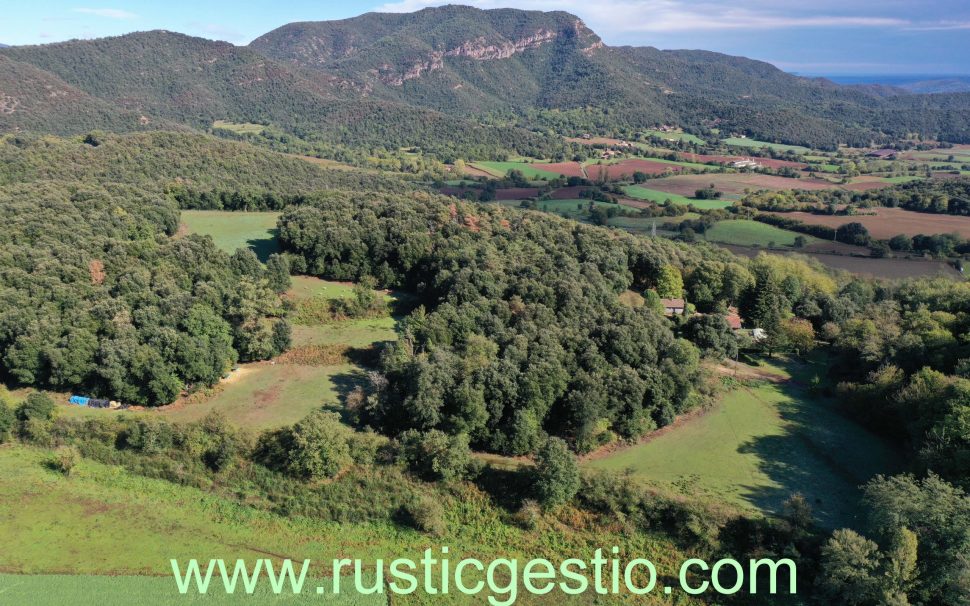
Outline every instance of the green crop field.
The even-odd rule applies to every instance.
[[[279,212],[248,212],[197,210],[186,210],[181,212],[181,220],[190,233],[194,233],[211,236],[218,247],[230,253],[239,248],[251,247],[263,263],[273,253],[279,251],[275,234]]]
[[[751,139],[738,137],[731,137],[721,141],[721,143],[732,146],[752,148],[760,148],[767,147],[779,151],[792,151],[798,153],[810,152],[810,149],[802,146],[778,144]]]
[[[793,492],[800,492],[808,498],[821,522],[830,527],[854,521],[857,486],[876,474],[895,470],[898,464],[896,456],[886,443],[835,411],[831,403],[810,398],[805,390],[790,382],[735,388],[712,410],[648,441],[587,462],[586,466],[593,469],[629,470],[634,476],[661,487],[674,487],[683,493],[775,512]]]
[[[703,200],[688,198],[684,196],[647,188],[637,185],[623,187],[624,193],[634,199],[645,200],[661,204],[668,200],[675,204],[682,205],[692,205],[701,210],[720,209],[729,207],[733,205],[733,201],[727,200]]]
[[[773,243],[777,246],[793,246],[796,237],[803,236],[807,245],[818,240],[810,235],[801,234],[771,225],[751,220],[730,220],[715,223],[705,234],[705,238],[709,241],[742,246],[759,246],[766,247]]]
[[[474,167],[489,173],[497,177],[505,177],[509,170],[520,170],[526,178],[534,180],[553,179],[559,178],[562,175],[548,171],[536,168],[529,163],[521,162],[497,162],[487,161],[485,162],[475,162],[470,165]]]

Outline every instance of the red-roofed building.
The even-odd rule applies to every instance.
[[[726,320],[731,329],[736,331],[742,329],[742,320],[736,307],[729,307],[728,312],[725,317]]]

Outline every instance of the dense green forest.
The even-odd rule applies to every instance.
[[[230,257],[199,237],[172,238],[178,225],[178,209],[172,201],[121,185],[91,186],[50,182],[6,186],[0,189],[5,228],[0,236],[0,357],[4,379],[15,383],[64,390],[80,390],[133,404],[168,404],[186,389],[215,383],[236,361],[264,359],[279,353],[289,345],[279,297],[270,288],[256,257],[249,250]]]

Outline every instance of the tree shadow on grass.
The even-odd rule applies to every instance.
[[[252,249],[261,263],[266,263],[271,254],[280,252],[278,237],[278,229],[274,228],[268,231],[268,237],[249,239],[246,243],[249,248]]]
[[[774,486],[743,486],[742,498],[761,509],[778,512],[785,500],[795,493],[803,494],[812,506],[818,523],[825,527],[856,526],[859,519],[858,501],[860,496],[859,487],[877,473],[891,473],[898,468],[898,458],[889,446],[837,410],[835,402],[815,397],[794,380],[777,386],[786,399],[774,405],[783,422],[781,435],[758,436],[740,445],[737,452],[756,455],[759,471],[769,478]],[[793,377],[801,369],[791,369]]]
[[[337,394],[337,401],[333,402],[328,402],[323,405],[323,409],[329,411],[338,413],[345,424],[352,425],[355,423],[354,417],[346,406],[346,400],[348,395],[356,388],[367,384],[368,378],[367,372],[361,369],[353,369],[346,372],[337,373],[331,376],[330,380]]]

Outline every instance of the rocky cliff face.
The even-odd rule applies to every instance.
[[[375,73],[383,83],[392,86],[401,86],[405,81],[414,79],[444,67],[444,58],[449,57],[464,57],[480,61],[487,61],[507,59],[526,50],[533,49],[553,40],[557,37],[557,33],[546,29],[540,29],[532,35],[518,39],[490,42],[483,36],[465,42],[453,48],[443,51],[433,51],[426,57],[414,63],[402,71],[389,64],[382,65]]]

